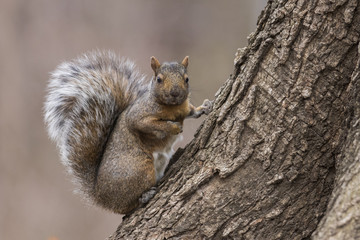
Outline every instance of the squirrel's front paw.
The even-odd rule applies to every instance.
[[[173,135],[176,135],[183,132],[183,127],[181,123],[179,122],[175,122],[169,121],[169,123],[171,123],[173,127],[172,132]]]
[[[164,138],[172,135],[176,135],[180,133],[182,133],[183,129],[182,130],[182,125],[180,122],[168,121],[167,120],[167,125],[163,130],[159,130],[153,131],[153,133],[156,137],[158,139],[164,139]]]
[[[212,111],[213,105],[213,101],[211,101],[207,99],[206,98],[201,106],[202,110],[203,113],[207,115]]]
[[[163,131],[154,131],[154,135],[155,135],[157,139],[164,139],[166,137],[166,133]]]

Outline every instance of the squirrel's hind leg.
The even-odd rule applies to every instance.
[[[144,154],[138,154],[140,155],[130,157],[125,155],[116,159],[112,159],[104,158],[99,168],[98,176],[95,188],[96,196],[95,194],[95,199],[98,204],[106,208],[114,211],[118,213],[126,214],[130,212],[135,208],[139,206],[139,198],[141,198],[142,194],[152,188],[156,184],[155,167],[154,169],[153,159]]]

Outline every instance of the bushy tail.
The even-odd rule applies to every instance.
[[[105,146],[117,118],[121,112],[135,100],[137,95],[146,84],[143,76],[136,71],[133,63],[129,61],[120,59],[110,52],[92,52],[72,61],[62,63],[52,74],[48,86],[48,93],[45,103],[45,121],[49,135],[56,143],[60,151],[62,161],[74,178],[75,182],[79,184],[79,190],[92,199],[98,166],[101,160]]]

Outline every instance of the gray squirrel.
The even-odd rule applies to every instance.
[[[208,114],[212,109],[212,102],[206,99],[200,107],[194,107],[190,102],[189,97],[188,56],[181,63],[173,62],[160,64],[156,57],[151,57],[151,66],[155,75],[151,78],[147,78],[136,70],[134,65],[131,61],[119,58],[113,53],[96,51],[85,54],[74,60],[62,63],[51,75],[48,85],[48,91],[44,106],[44,117],[50,138],[55,141],[60,152],[62,162],[73,176],[79,192],[83,194],[90,202],[117,213],[126,214],[130,212],[143,202],[147,202],[155,193],[153,188],[162,176],[174,151],[173,146],[180,136],[184,119],[190,117],[198,117],[204,114]]]

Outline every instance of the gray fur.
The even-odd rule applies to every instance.
[[[62,63],[52,74],[48,86],[48,93],[45,104],[45,121],[50,137],[56,142],[61,154],[62,161],[74,178],[80,192],[91,202],[118,213],[128,213],[138,206],[142,194],[152,188],[162,176],[174,151],[173,147],[182,131],[183,120],[188,117],[197,117],[211,110],[211,104],[207,99],[203,105],[196,108],[191,104],[188,97],[189,91],[186,69],[188,62],[187,56],[181,64],[175,63],[165,63],[161,65],[156,58],[151,57],[151,65],[155,74],[155,78],[147,80],[135,70],[134,64],[127,60],[117,58],[114,53],[97,51],[86,54],[72,61]],[[151,191],[143,196],[141,202],[148,201],[156,191]]]
[[[85,54],[73,61],[65,62],[59,65],[51,75],[48,86],[48,92],[44,106],[45,120],[49,135],[56,143],[60,151],[62,161],[74,178],[81,192],[91,199],[94,194],[94,183],[96,179],[96,174],[108,137],[119,114],[136,99],[138,93],[145,90],[149,83],[145,81],[144,76],[139,74],[135,69],[135,65],[131,61],[117,58],[112,52],[101,52],[97,51]]]

